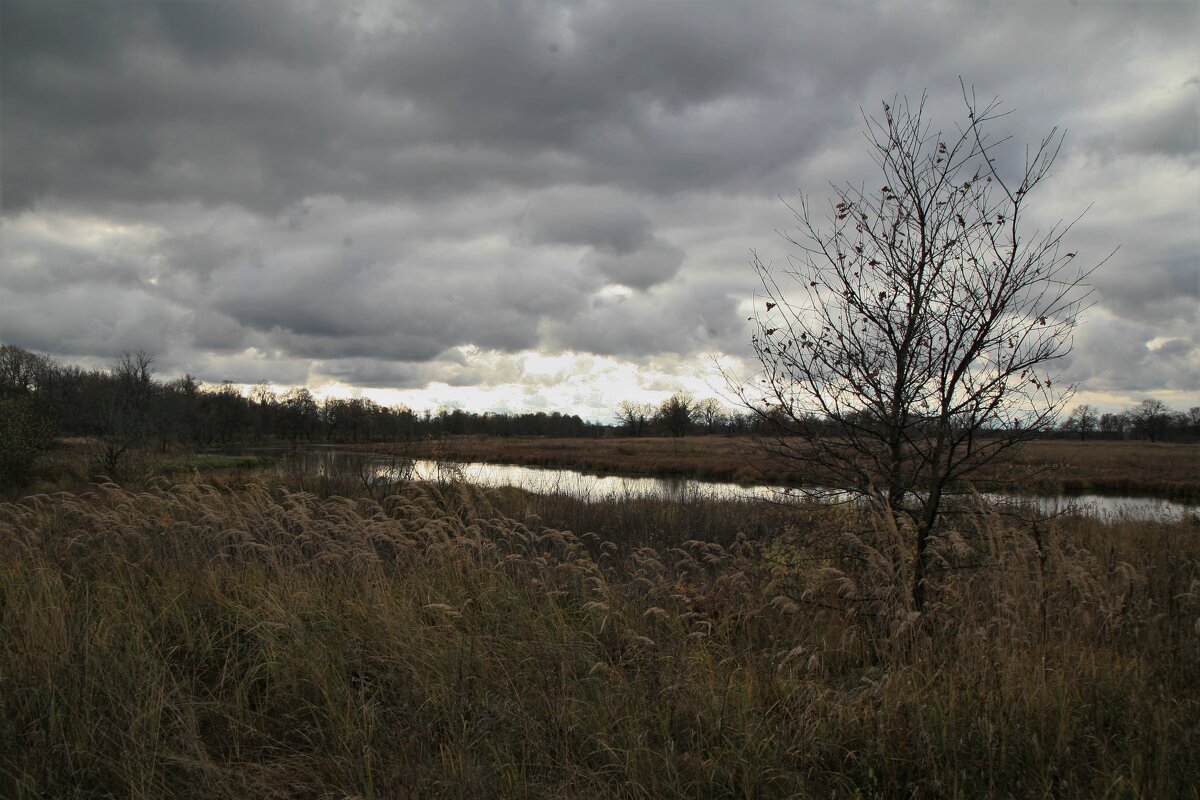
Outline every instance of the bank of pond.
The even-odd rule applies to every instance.
[[[525,466],[477,461],[467,462],[414,458],[317,446],[298,448],[270,446],[206,449],[201,454],[241,457],[256,456],[260,465],[251,468],[266,473],[308,476],[351,476],[371,484],[409,480],[443,481],[461,480],[486,488],[512,487],[538,494],[563,494],[580,500],[602,500],[614,497],[632,497],[676,500],[701,499],[757,500],[788,503],[818,502],[833,503],[850,501],[850,494],[826,487],[735,483],[674,475],[653,477],[592,473],[574,469]],[[1051,495],[993,492],[982,495],[989,501],[1005,504],[1031,506],[1042,514],[1065,513],[1103,518],[1116,517],[1161,521],[1178,521],[1189,517],[1200,518],[1200,504],[1146,496],[1061,493]]]

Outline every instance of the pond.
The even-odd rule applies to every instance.
[[[650,497],[674,500],[695,499],[755,499],[790,502],[809,500],[835,502],[850,499],[847,494],[818,487],[787,487],[780,485],[749,485],[676,476],[650,477],[594,474],[571,469],[531,467],[483,462],[442,462],[325,447],[301,448],[263,447],[211,449],[202,452],[236,455],[255,454],[280,456],[275,469],[282,473],[337,474],[364,472],[369,480],[435,480],[462,479],[483,487],[514,487],[537,493],[562,493],[582,500],[599,500],[614,497]],[[991,494],[989,500],[1030,505],[1043,513],[1067,512],[1098,517],[1122,517],[1146,520],[1176,521],[1186,516],[1200,516],[1200,505],[1149,497],[1109,496],[1090,494],[1049,496]]]

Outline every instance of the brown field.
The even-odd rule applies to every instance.
[[[874,798],[917,797],[1196,798],[1200,763],[1200,543],[1193,520],[1171,524],[1069,517],[1035,528],[981,511],[950,523],[938,541],[930,606],[918,616],[909,605],[906,533],[866,510],[733,501],[620,499],[597,503],[445,482],[364,486],[353,473],[219,484],[154,479],[143,489],[100,484],[85,492],[33,495],[0,511],[0,797],[263,798]]]
[[[796,472],[792,465],[775,463],[750,438],[718,436],[570,439],[477,437],[467,435],[402,446],[403,453],[411,456],[567,468],[591,472],[642,475],[684,475],[728,481],[797,484],[820,482],[823,476]],[[1135,441],[1046,440],[1030,441],[1004,463],[998,463],[981,475],[978,484],[981,489],[1009,487],[1023,491],[1144,495],[1185,499],[1200,498],[1200,445]]]
[[[933,541],[928,606],[918,615],[911,604],[912,531],[864,508],[705,498],[580,500],[565,494],[482,489],[453,480],[371,483],[349,464],[337,471],[265,471],[258,456],[132,453],[122,483],[88,483],[87,442],[66,442],[52,453],[35,490],[0,509],[0,797],[389,798],[929,797],[1200,798],[1200,519],[1066,516],[1040,521],[978,507],[949,516]],[[697,437],[584,440],[456,438],[427,443],[406,455],[763,481],[812,480],[770,467],[748,438]],[[1028,445],[1010,474],[1042,470],[1021,485],[1195,492],[1197,446],[1046,441]]]

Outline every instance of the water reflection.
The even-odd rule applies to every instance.
[[[815,501],[834,502],[850,500],[848,494],[817,487],[787,487],[779,485],[747,485],[674,476],[642,477],[591,474],[569,469],[541,468],[480,462],[442,462],[324,448],[284,450],[277,469],[287,473],[357,475],[368,481],[429,480],[461,479],[489,488],[510,486],[537,493],[560,493],[585,500],[600,500],[615,497],[647,497],[677,500],[700,498],[717,499],[756,499],[787,502]],[[1200,506],[1155,498],[1089,495],[1055,497],[988,495],[991,500],[1032,506],[1043,513],[1067,512],[1104,518],[1119,516],[1135,519],[1173,521],[1188,515],[1200,515]],[[238,449],[236,454],[281,452],[281,448]]]

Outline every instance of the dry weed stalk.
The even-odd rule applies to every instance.
[[[954,518],[933,543],[933,578],[926,614],[913,614],[905,584],[904,536],[891,515],[870,509],[732,509],[742,534],[715,532],[721,508],[618,501],[592,509],[560,500],[491,492],[449,482],[400,484],[387,495],[319,496],[263,483],[232,489],[162,482],[138,492],[106,482],[83,494],[40,495],[0,507],[0,629],[9,644],[0,658],[0,701],[12,746],[0,752],[0,780],[28,787],[12,796],[71,794],[74,775],[119,794],[234,796],[388,795],[388,787],[416,785],[422,794],[525,795],[693,796],[716,786],[726,795],[893,795],[915,785],[928,794],[982,791],[1088,796],[1134,776],[1148,797],[1188,786],[1200,707],[1193,693],[1200,650],[1200,549],[1176,529],[1098,528],[1067,519],[1031,529],[979,507]],[[647,519],[642,538],[574,532],[611,517],[634,522]]]

